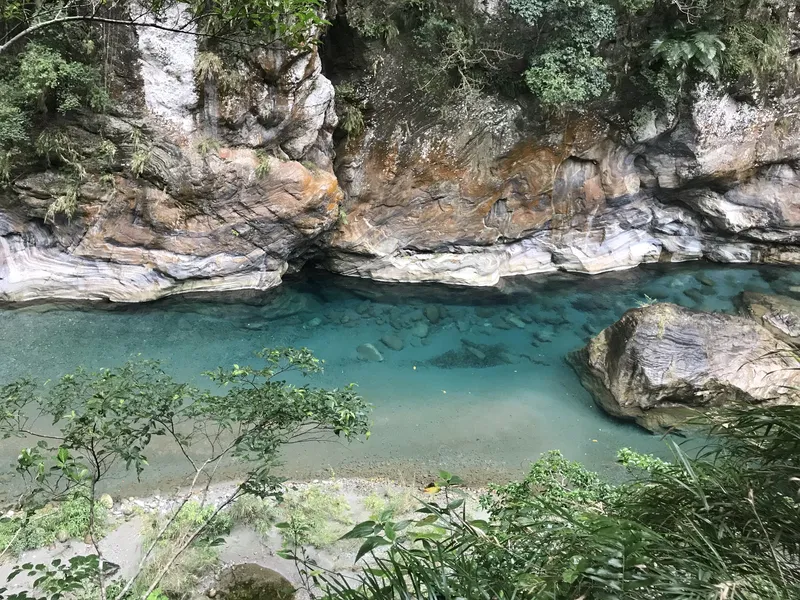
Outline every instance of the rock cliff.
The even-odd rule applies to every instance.
[[[596,274],[646,263],[706,259],[723,262],[800,264],[800,123],[797,98],[785,96],[759,107],[703,84],[694,91],[690,108],[672,119],[641,110],[635,123],[592,112],[546,118],[527,102],[484,92],[443,100],[414,86],[405,47],[355,41],[344,63],[335,56],[352,31],[335,24],[322,49],[256,51],[211,69],[194,36],[144,28],[130,36],[124,86],[110,115],[78,115],[59,125],[74,151],[89,167],[77,182],[58,169],[59,156],[36,161],[0,195],[0,301],[60,298],[141,301],[188,291],[264,289],[280,284],[282,274],[310,259],[337,273],[388,281],[430,281],[473,286],[495,285],[501,277],[561,270]],[[356,78],[364,94],[365,127],[357,134],[335,136],[334,85]],[[73,215],[48,214],[48,207],[71,196],[77,201]],[[166,17],[179,22],[186,17],[176,8]],[[112,157],[100,155],[109,141],[116,149]]]

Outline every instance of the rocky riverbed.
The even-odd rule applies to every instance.
[[[235,504],[223,516],[229,515],[230,529],[202,571],[184,573],[189,583],[182,583],[184,591],[189,591],[193,597],[225,598],[227,589],[239,579],[247,581],[254,572],[256,578],[272,580],[270,573],[275,574],[297,591],[295,598],[308,598],[303,587],[306,583],[295,562],[278,556],[279,550],[295,547],[287,538],[287,530],[275,526],[286,519],[313,518],[314,536],[303,543],[306,558],[321,569],[347,574],[361,569],[364,565],[354,560],[361,541],[337,539],[357,523],[378,517],[381,512],[388,510],[396,520],[413,515],[420,500],[442,500],[438,496],[425,493],[423,483],[400,483],[388,480],[336,479],[305,482],[289,482],[285,484],[286,502],[282,504],[268,502],[267,507],[255,516]],[[174,493],[114,499],[107,495],[100,500],[109,507],[109,520],[99,544],[104,560],[113,563],[113,571],[126,579],[136,574],[154,523],[160,522],[172,515],[187,496],[195,506],[215,507],[229,497],[236,483],[225,483],[212,486],[206,493],[178,489]],[[0,580],[6,580],[14,565],[27,562],[48,564],[55,559],[68,560],[74,556],[94,553],[94,547],[80,539],[63,539],[49,547],[26,551],[17,556],[7,556],[0,564]],[[481,516],[476,499],[482,491],[462,489],[452,493],[466,498],[470,513]],[[31,582],[23,575],[10,581],[7,586],[9,592],[27,590]],[[179,561],[174,570],[187,569]],[[246,497],[242,503],[253,502]]]

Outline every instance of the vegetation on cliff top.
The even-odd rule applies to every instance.
[[[413,45],[427,57],[420,64],[422,84],[444,80],[461,91],[487,87],[513,94],[532,93],[545,109],[576,109],[598,100],[614,103],[629,93],[635,95],[638,106],[652,100],[673,111],[688,89],[688,83],[705,79],[763,95],[786,83],[776,76],[790,63],[791,1],[734,0],[716,3],[705,0],[508,0],[485,12],[476,11],[474,2],[435,0],[350,0],[347,4],[347,20],[362,36]]]

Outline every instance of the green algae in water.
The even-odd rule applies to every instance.
[[[618,448],[664,453],[665,442],[630,424],[608,418],[594,403],[564,358],[629,309],[649,300],[672,302],[698,310],[734,312],[734,298],[744,290],[797,296],[800,270],[695,264],[641,268],[594,277],[559,275],[506,279],[499,288],[475,289],[422,285],[390,285],[311,272],[271,292],[195,300],[182,298],[135,306],[105,307],[44,305],[0,311],[0,383],[26,376],[51,379],[81,366],[96,369],[139,357],[163,360],[173,376],[202,385],[201,372],[220,366],[253,362],[253,351],[275,345],[307,346],[326,361],[326,372],[313,384],[336,387],[357,381],[361,393],[375,405],[373,435],[367,444],[317,444],[287,449],[281,474],[293,478],[357,475],[420,479],[443,468],[475,483],[519,477],[540,454],[555,448],[597,470],[612,472]],[[144,486],[165,488],[185,473],[174,449],[156,444],[148,451],[149,464]],[[121,473],[108,490],[112,493],[142,493],[134,478]],[[384,362],[360,362],[355,348],[368,342],[381,351]],[[7,465],[16,457],[22,440],[0,441],[0,464]],[[380,342],[386,335],[403,341],[396,351]]]

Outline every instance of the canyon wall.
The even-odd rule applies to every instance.
[[[58,298],[139,302],[177,293],[268,288],[278,285],[284,273],[310,260],[334,272],[384,281],[428,281],[475,286],[495,285],[501,277],[563,270],[590,274],[633,267],[643,263],[705,259],[722,262],[799,264],[800,256],[800,99],[785,95],[765,105],[735,98],[705,83],[695,87],[689,108],[669,117],[641,110],[633,123],[590,112],[544,117],[527,103],[485,93],[443,100],[414,86],[403,48],[375,42],[360,44],[357,74],[335,63],[341,48],[329,35],[322,46],[299,51],[260,50],[226,68],[237,90],[224,89],[219,76],[197,77],[197,38],[143,27],[131,36],[124,92],[109,115],[80,114],[59,124],[88,167],[78,183],[40,161],[0,193],[0,301],[22,301]],[[364,130],[350,136],[337,132],[334,84],[359,79],[367,107]],[[72,192],[78,197],[74,215],[48,214],[48,207]],[[102,153],[104,141],[118,149],[112,159]]]

